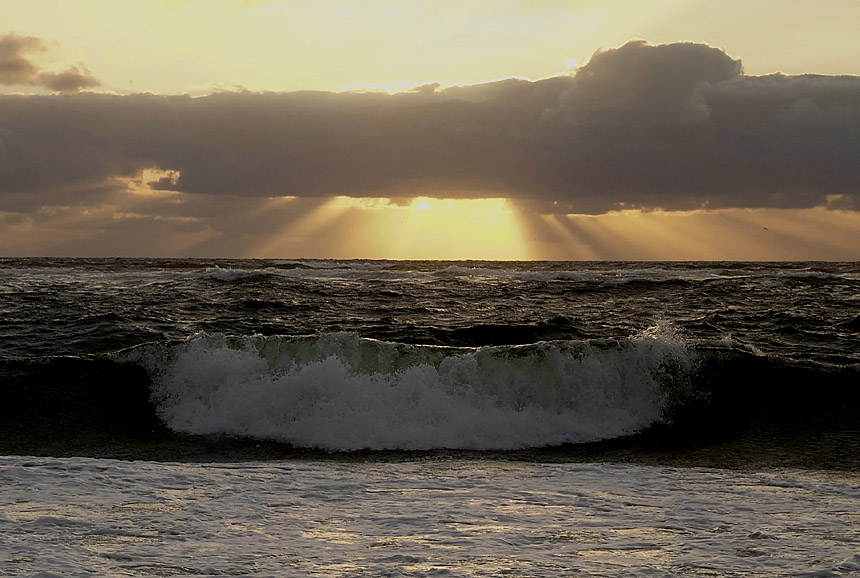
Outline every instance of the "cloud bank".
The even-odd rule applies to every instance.
[[[431,85],[410,93],[219,93],[197,99],[184,96],[81,94],[0,97],[0,212],[27,212],[43,207],[95,202],[117,187],[117,178],[130,178],[148,168],[175,171],[175,177],[154,180],[151,187],[195,195],[265,198],[284,196],[319,198],[341,195],[356,197],[509,197],[548,211],[597,214],[621,208],[684,210],[703,208],[860,208],[860,77],[791,76],[744,76],[740,61],[715,48],[700,44],[651,45],[636,40],[619,48],[599,52],[575,74],[536,81],[510,80],[444,89]],[[22,56],[39,47],[31,38],[7,36],[0,41],[0,83],[40,82],[59,91],[81,88],[79,70],[48,77]]]
[[[8,34],[0,37],[0,85],[12,86],[17,85],[27,85],[43,87],[52,91],[63,92],[68,92],[97,87],[101,84],[87,69],[71,66],[64,71],[58,73],[43,71],[28,56],[33,53],[44,51],[46,47],[40,38]]]

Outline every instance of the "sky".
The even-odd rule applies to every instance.
[[[735,260],[860,260],[860,44],[855,31],[860,3],[837,0],[612,0],[432,0],[0,0],[0,256],[133,256],[403,259]]]

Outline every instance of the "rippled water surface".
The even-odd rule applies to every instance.
[[[557,263],[70,259],[0,259],[0,576],[567,576],[860,576],[860,266],[856,263]]]
[[[402,463],[273,463],[229,465],[135,463],[84,459],[64,459],[0,458],[0,573],[5,575],[118,576],[244,575],[387,576],[618,576],[622,575],[737,576],[852,576],[860,572],[860,478],[856,475],[788,470],[763,473],[591,464],[536,464],[464,460],[426,460]]]

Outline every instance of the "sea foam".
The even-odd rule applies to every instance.
[[[679,339],[656,332],[624,340],[543,342],[531,345],[471,348],[429,347],[377,341],[346,332],[306,337],[233,337],[201,334],[179,344],[145,346],[123,354],[127,359],[144,363],[153,377],[153,396],[159,416],[175,431],[197,434],[227,434],[287,442],[297,446],[339,450],[380,449],[514,449],[591,441],[634,433],[660,420],[663,394],[658,379],[665,365],[690,364],[690,354]]]

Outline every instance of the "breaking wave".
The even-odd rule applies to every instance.
[[[152,378],[152,396],[158,416],[174,431],[195,434],[223,434],[274,440],[303,447],[333,450],[387,449],[515,449],[592,441],[632,434],[661,420],[666,396],[661,380],[674,371],[684,373],[692,366],[694,355],[677,337],[652,333],[621,340],[556,341],[517,346],[462,348],[411,345],[366,339],[349,332],[303,337],[197,335],[182,343],[145,345],[116,355],[117,361],[131,361],[145,366]]]

